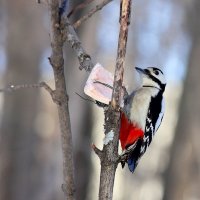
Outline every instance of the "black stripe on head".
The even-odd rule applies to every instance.
[[[162,82],[151,74],[151,71],[147,69],[143,69],[136,67],[136,70],[140,73],[142,73],[149,77],[151,79],[158,84],[162,92],[164,92],[166,84],[162,84]],[[160,69],[153,67],[152,68],[153,70],[157,70],[161,72],[163,75],[163,73]]]
[[[161,81],[152,75],[151,74],[149,71],[147,74],[149,77],[150,78],[159,85],[162,91],[163,91],[164,93],[165,89],[166,84],[162,84]]]
[[[153,71],[157,71],[156,70],[162,73],[163,75],[163,73],[159,68],[153,67],[152,66]]]

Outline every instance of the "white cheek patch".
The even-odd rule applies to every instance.
[[[151,86],[159,88],[161,87],[157,84],[159,83],[157,83],[151,79],[145,76],[144,76],[142,81],[143,83],[142,84],[144,85]],[[156,92],[155,95],[157,94]],[[153,94],[152,96],[154,96]]]

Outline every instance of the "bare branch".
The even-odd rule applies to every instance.
[[[70,23],[68,19],[66,18],[62,21],[64,29],[63,32],[63,40],[67,40],[71,46],[72,48],[75,52],[78,58],[80,66],[79,68],[80,70],[84,69],[88,72],[90,72],[94,65],[93,64],[91,60],[91,59],[90,55],[86,52],[82,46],[82,45],[73,27]]]
[[[70,18],[72,15],[73,14],[82,9],[83,9],[89,4],[93,1],[95,0],[86,0],[85,2],[81,3],[76,6],[68,13],[67,17]]]
[[[41,82],[40,84],[39,82],[40,87],[43,87],[48,93],[49,91],[49,93],[52,97],[53,92],[55,91],[53,90],[52,90],[50,86],[46,83],[45,82]]]
[[[96,7],[90,10],[87,14],[82,17],[77,21],[73,24],[74,28],[76,29],[84,22],[89,18],[94,15],[97,11],[101,10],[104,6],[111,2],[113,0],[103,0],[100,4],[96,5]]]
[[[59,16],[59,4],[58,0],[51,0],[50,6],[51,20],[51,34],[52,54],[49,59],[54,71],[56,89],[54,92],[54,99],[57,103],[61,129],[62,143],[63,157],[64,161],[63,164],[64,182],[62,186],[64,192],[67,199],[72,200],[74,199],[74,184],[73,169],[72,146],[72,140],[68,104],[68,100],[64,75],[64,70],[63,47],[63,43],[67,40],[76,53],[80,64],[80,69],[84,69],[89,72],[94,67],[90,57],[83,48],[73,26],[69,23],[68,18]],[[99,193],[99,199],[104,200],[106,199],[111,200],[113,195],[114,178],[119,159],[118,152],[118,143],[120,120],[119,103],[120,105],[119,97],[121,93],[124,68],[124,64],[126,49],[127,37],[129,21],[131,0],[121,0],[120,31],[118,49],[114,82],[111,105],[105,109],[105,134],[109,134],[112,139],[103,147],[103,151],[99,150],[95,145],[92,146],[95,152],[99,157],[101,161],[101,169]],[[104,6],[112,0],[104,0],[101,5],[97,5],[95,9],[88,13],[87,17],[84,17],[76,24],[80,24],[90,17]]]
[[[124,70],[124,66],[126,50],[127,41],[128,33],[128,26],[130,23],[131,4],[131,0],[122,0],[121,3],[121,7],[120,14],[121,12],[120,19],[120,31],[118,45],[118,49],[116,62],[115,73],[113,89],[111,104],[114,109],[118,109],[120,105],[120,95],[122,87],[123,78]]]
[[[50,0],[49,4],[49,8],[51,19],[51,42],[52,52],[49,60],[54,72],[55,83],[54,100],[57,104],[61,133],[61,138],[63,158],[63,176],[64,182],[62,186],[65,195],[65,199],[70,200],[75,200],[75,194],[74,171],[73,155],[72,142],[72,137],[70,120],[68,102],[68,98],[64,73],[64,69],[63,46],[64,42],[63,35],[64,29],[63,18],[59,14],[59,0]]]
[[[114,80],[112,97],[110,106],[105,111],[105,131],[106,137],[108,134],[114,137],[112,139],[108,144],[104,144],[103,149],[103,158],[101,161],[101,173],[100,177],[99,196],[99,200],[111,200],[113,196],[113,191],[115,175],[116,169],[119,161],[118,150],[119,133],[120,125],[120,95],[123,89],[122,84],[123,80],[124,66],[126,50],[127,39],[128,35],[128,27],[130,19],[129,19],[131,11],[131,0],[121,0],[120,13],[120,30],[118,44],[118,49],[116,63]]]
[[[101,161],[103,154],[103,152],[94,145],[96,144],[92,144],[92,148],[97,155],[100,159]]]
[[[41,87],[40,84],[23,84],[21,85],[11,85],[5,88],[0,89],[0,92],[11,92],[22,89],[33,88],[40,88]]]
[[[28,84],[14,85],[10,85],[10,86],[6,88],[0,89],[0,92],[11,92],[23,89],[38,88],[44,88],[50,95],[54,103],[57,103],[55,104],[60,105],[61,102],[59,100],[56,95],[56,94],[55,90],[52,90],[50,86],[46,83],[45,82],[41,82],[37,84]]]
[[[13,84],[6,88],[0,89],[0,92],[11,92],[22,89],[35,88],[42,88],[42,87],[50,93],[51,96],[53,92],[53,91],[47,83],[43,82],[35,84],[29,84],[13,85]]]
[[[82,99],[89,102],[96,104],[97,103],[93,100],[88,98],[86,98],[82,96],[76,92],[77,95]]]
[[[57,103],[55,104],[59,105],[61,104],[61,100],[58,97],[56,91],[51,89],[51,88],[48,84],[44,82],[39,82],[41,83],[33,84],[29,84],[13,85],[8,86],[10,87],[0,89],[0,92],[11,92],[23,89],[38,88],[44,88],[50,95],[54,103]]]

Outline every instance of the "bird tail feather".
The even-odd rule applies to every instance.
[[[127,161],[128,166],[130,171],[133,173],[135,169],[136,165],[135,167],[135,161],[133,157],[130,157]]]

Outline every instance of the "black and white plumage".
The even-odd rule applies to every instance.
[[[142,83],[141,87],[128,96],[126,100],[125,99],[126,104],[124,110],[126,110],[122,114],[121,126],[120,133],[120,140],[122,147],[123,151],[122,156],[126,155],[126,159],[122,163],[122,167],[127,163],[131,172],[135,172],[134,171],[141,157],[146,151],[152,140],[155,133],[158,129],[162,121],[164,113],[164,103],[163,94],[165,90],[166,82],[163,72],[159,69],[154,67],[150,67],[145,69],[137,68],[136,69],[139,73],[142,79]]]

